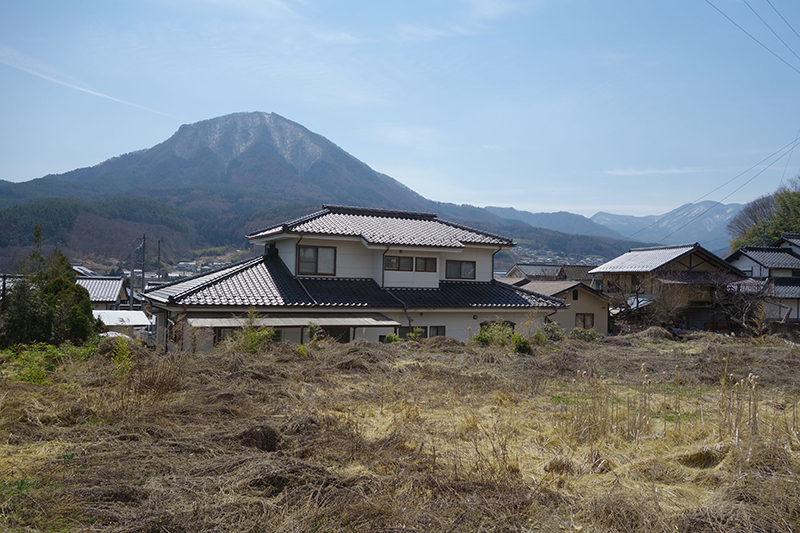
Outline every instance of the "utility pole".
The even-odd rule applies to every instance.
[[[143,295],[145,288],[145,280],[146,258],[146,234],[143,234],[142,241],[142,277],[141,294]],[[143,309],[143,298],[142,300],[142,311]]]

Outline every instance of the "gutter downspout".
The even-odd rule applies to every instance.
[[[304,236],[303,234],[300,234],[300,238],[296,244],[296,259],[295,261],[296,273],[293,278],[296,280],[310,300],[313,302],[313,306],[319,306],[319,303],[312,297],[310,293],[304,285],[302,281],[297,273],[299,270],[299,246]],[[301,341],[302,339],[302,326],[301,328]]]
[[[385,257],[389,250],[391,245],[387,245],[387,247],[384,251],[382,255],[381,274],[381,289],[385,288]]]

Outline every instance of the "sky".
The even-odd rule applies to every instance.
[[[91,166],[118,155],[152,147],[170,137],[182,125],[246,110],[274,112],[324,136],[377,171],[390,175],[429,199],[446,202],[513,207],[534,212],[566,211],[590,216],[600,211],[632,215],[660,214],[699,199],[742,204],[774,191],[800,172],[800,151],[791,150],[800,135],[800,3],[795,0],[405,0],[401,2],[310,0],[84,0],[77,2],[0,0],[0,179],[17,182]]]

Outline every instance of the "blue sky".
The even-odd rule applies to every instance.
[[[795,140],[799,131],[800,33],[800,4],[794,0],[539,0],[441,0],[392,2],[311,0],[256,0],[24,1],[0,0],[0,179],[22,181],[87,166],[164,141],[182,125],[240,111],[276,112],[326,137],[357,158],[433,200],[514,207],[535,212],[569,211],[590,216],[599,211],[636,215],[659,214],[700,198],[742,204],[777,188],[800,171],[800,151],[761,162]]]

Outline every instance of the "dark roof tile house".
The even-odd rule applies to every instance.
[[[424,335],[446,335],[464,339],[477,333],[481,323],[498,319],[514,323],[542,320],[546,314],[564,305],[562,300],[500,283],[492,279],[494,254],[515,246],[511,239],[440,219],[435,214],[326,205],[321,211],[251,233],[247,238],[264,252],[257,257],[214,271],[149,290],[144,294],[157,318],[160,342],[165,343],[182,315],[192,327],[213,331],[213,340],[220,340],[231,328],[242,325],[242,317],[250,308],[260,313],[259,324],[275,327],[281,338],[304,343],[309,322],[327,327],[331,335],[343,340],[361,337],[376,341],[390,333],[406,334],[411,328],[419,328]]]

